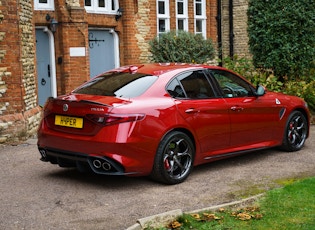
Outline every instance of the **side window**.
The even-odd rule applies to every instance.
[[[167,89],[171,96],[176,97],[182,98],[197,99],[213,98],[215,95],[213,90],[206,77],[203,72],[204,71],[196,71],[192,72],[187,72],[180,75],[176,78],[169,84]]]
[[[253,96],[253,92],[252,88],[247,82],[235,75],[229,72],[218,70],[211,70],[212,74],[218,83],[224,97],[229,98],[238,97],[242,97]]]

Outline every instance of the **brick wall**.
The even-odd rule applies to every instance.
[[[156,1],[157,0],[139,0],[135,1],[123,0],[119,2],[123,8],[129,9],[124,11],[122,19],[123,25],[123,33],[122,48],[124,51],[124,55],[122,60],[123,64],[142,63],[150,61],[150,55],[148,42],[157,35]],[[217,5],[216,0],[206,1],[207,17],[207,37],[212,39],[215,43],[217,38],[216,19],[216,9]],[[189,31],[194,33],[194,1],[189,1],[188,3]],[[176,22],[175,1],[170,1],[170,30],[176,30]]]
[[[234,48],[233,50],[234,54],[240,57],[242,56],[246,56],[250,57],[249,49],[248,45],[247,22],[247,18],[248,0],[233,0],[233,20]],[[230,44],[229,37],[230,33],[229,26],[230,21],[229,12],[229,0],[223,0],[222,3],[222,44],[223,56],[225,57],[229,56],[230,52]]]
[[[32,16],[32,8],[33,0],[8,1],[0,0],[1,19],[0,24],[1,28],[0,39],[1,44],[0,49],[0,143],[13,140],[24,138],[34,134],[38,125],[40,114],[40,109],[37,105],[37,93],[35,73],[35,47],[34,34]]]

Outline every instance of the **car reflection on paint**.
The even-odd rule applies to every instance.
[[[226,69],[214,66],[168,63],[166,64],[147,64],[126,66],[112,70],[97,76],[71,92],[70,94],[48,99],[44,109],[44,115],[38,133],[38,147],[41,154],[41,160],[65,167],[77,167],[80,171],[91,170],[98,174],[137,176],[150,176],[155,180],[168,184],[174,184],[182,182],[188,177],[194,166],[220,159],[252,151],[278,146],[287,151],[296,151],[302,148],[309,134],[310,115],[306,103],[300,98],[267,91],[261,86],[255,87],[242,77]]]

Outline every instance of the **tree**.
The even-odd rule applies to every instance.
[[[250,0],[248,11],[248,29],[250,50],[253,56],[253,62],[256,68],[270,69],[273,70],[276,76],[283,78],[286,77],[293,80],[300,76],[307,75],[311,69],[315,67],[315,0],[300,0],[296,1],[288,0]]]

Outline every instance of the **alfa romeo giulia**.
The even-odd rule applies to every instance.
[[[164,64],[146,64],[125,66],[104,73],[93,78],[66,95],[48,99],[43,110],[43,117],[38,132],[38,147],[42,161],[49,162],[64,167],[75,167],[80,170],[89,170],[99,174],[135,176],[151,176],[154,180],[168,184],[182,183],[189,175],[194,166],[220,159],[272,147],[279,147],[286,151],[297,151],[303,147],[309,134],[310,116],[307,105],[303,99],[278,93],[270,92],[261,86],[254,86],[241,76],[224,68],[214,66],[176,63],[166,63]]]

